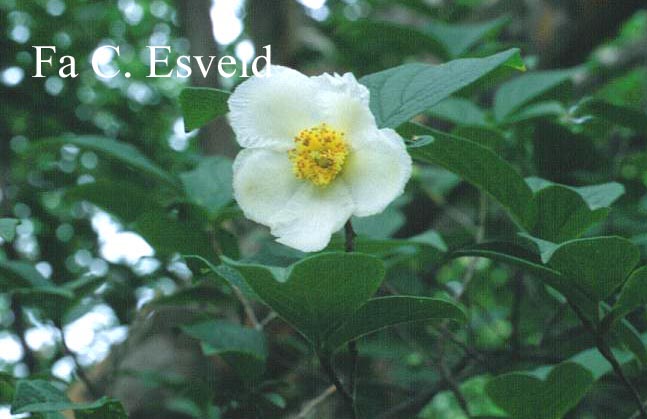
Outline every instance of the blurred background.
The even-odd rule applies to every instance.
[[[309,74],[353,71],[358,77],[409,61],[440,63],[456,58],[487,55],[518,46],[530,70],[570,69],[569,76],[538,96],[550,108],[535,109],[512,125],[498,124],[490,110],[495,86],[482,86],[468,94],[473,103],[458,99],[442,103],[420,119],[437,128],[496,143],[495,147],[523,173],[575,185],[616,180],[623,183],[628,192],[600,231],[622,234],[647,247],[647,159],[644,114],[647,110],[647,4],[642,0],[287,0],[0,0],[0,216],[20,219],[14,240],[0,240],[0,372],[17,377],[38,376],[60,381],[73,401],[91,400],[105,394],[119,398],[133,418],[287,418],[328,386],[302,340],[258,305],[271,330],[267,368],[262,380],[252,383],[239,380],[221,360],[203,355],[198,344],[179,330],[180,326],[208,314],[244,324],[243,306],[197,262],[186,261],[179,255],[198,254],[212,261],[217,253],[283,265],[298,255],[271,242],[266,230],[242,220],[226,184],[231,175],[229,165],[238,148],[225,119],[215,120],[200,130],[186,132],[177,100],[182,88],[190,85],[230,90],[242,80],[194,75],[193,79],[148,78],[148,45],[171,45],[171,63],[180,55],[232,55],[248,63],[264,45],[272,45],[273,63],[291,66]],[[461,284],[456,278],[474,275],[465,299],[473,318],[469,331],[442,331],[416,326],[381,335],[362,345],[360,400],[367,417],[465,418],[451,385],[463,385],[469,402],[484,415],[497,413],[483,395],[484,376],[507,369],[554,361],[586,347],[587,341],[556,347],[554,343],[573,333],[576,321],[554,321],[560,326],[545,335],[546,322],[560,306],[536,306],[544,289],[528,278],[519,279],[514,270],[484,260],[473,264],[461,259],[445,264],[399,254],[390,261],[389,285],[401,293],[424,295],[453,294]],[[355,222],[359,233],[374,237],[409,237],[435,228],[449,247],[475,238],[505,236],[508,222],[495,208],[479,219],[479,193],[443,169],[418,167],[407,193],[382,215]],[[618,384],[609,379],[582,404],[572,417],[627,417],[631,411]],[[75,56],[79,78],[60,79],[55,68],[45,70],[46,78],[35,78],[35,45],[56,45],[58,54]],[[150,173],[146,161],[180,177],[186,190],[217,188],[206,206],[193,195],[182,197]],[[581,101],[592,96],[630,111],[625,120],[604,121],[579,110]],[[89,66],[92,54],[101,45],[120,45],[122,56],[100,55],[103,70],[128,69],[133,78],[99,79]],[[65,141],[71,134],[113,139],[129,146],[112,152]],[[64,287],[72,293],[31,293],[15,285],[24,280]],[[332,418],[339,404],[333,396],[305,417]],[[456,380],[441,376],[430,365],[445,362]],[[11,419],[7,400],[0,397],[0,419]]]

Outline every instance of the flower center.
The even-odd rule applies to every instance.
[[[334,130],[324,123],[317,126],[301,131],[294,139],[296,147],[288,152],[289,158],[293,164],[293,171],[298,179],[306,179],[319,186],[324,186],[333,181],[342,169],[346,158],[348,154],[348,150],[343,132]]]

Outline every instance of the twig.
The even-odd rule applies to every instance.
[[[265,328],[270,322],[278,317],[277,313],[273,311],[271,311],[264,319],[260,321],[260,324],[261,328]]]
[[[511,346],[513,351],[513,355],[517,360],[520,356],[521,343],[521,332],[520,327],[521,315],[522,301],[524,290],[523,274],[519,271],[513,277],[514,285],[513,283],[514,289],[513,291],[514,295],[511,311],[511,318],[512,330],[510,338]]]
[[[462,393],[459,386],[457,382],[453,377],[451,372],[447,366],[444,358],[442,358],[439,363],[439,368],[442,376],[444,380],[448,385],[450,389],[455,397],[460,407],[464,412],[468,418],[472,418],[467,400]]]
[[[231,287],[238,300],[240,301],[244,309],[246,315],[249,321],[255,329],[259,331],[263,329],[263,325],[259,322],[257,317],[249,301],[238,287],[232,284],[231,283]]]
[[[569,300],[568,301],[570,306],[583,324],[593,335],[595,337],[597,349],[611,365],[615,373],[630,393],[638,405],[639,418],[647,419],[647,410],[638,391],[625,374],[620,363],[613,353],[604,336],[600,334],[595,326],[580,309],[576,304]]]
[[[359,352],[357,346],[357,342],[353,340],[348,343],[348,349],[351,361],[351,371],[349,383],[349,394],[351,395],[353,403],[353,409],[356,413],[356,386],[358,370],[358,366]],[[349,253],[354,252],[355,248],[355,242],[356,234],[353,228],[350,218],[345,225],[345,251]]]
[[[318,353],[318,355],[322,368],[336,388],[337,392],[341,395],[350,414],[352,419],[357,419],[357,416],[355,408],[354,401],[350,393],[347,392],[336,373],[332,364],[330,357]]]
[[[331,395],[336,392],[336,388],[333,384],[323,391],[320,395],[304,404],[300,412],[291,419],[307,419],[309,415],[315,408],[326,400]]]
[[[63,329],[59,327],[59,330],[61,342],[61,346],[65,354],[71,357],[74,363],[75,367],[75,372],[80,381],[84,384],[90,394],[96,399],[102,396],[101,394],[91,381],[85,372],[78,359],[76,355],[67,345],[64,334]]]

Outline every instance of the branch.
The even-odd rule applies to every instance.
[[[291,418],[293,419],[307,419],[312,411],[319,405],[323,402],[336,391],[336,388],[333,384],[323,391],[320,395],[304,404],[300,412],[296,415]]]
[[[595,338],[597,349],[611,365],[615,373],[620,379],[623,384],[631,394],[638,406],[639,417],[647,419],[647,410],[638,391],[625,374],[620,363],[613,353],[604,336],[599,332],[595,326],[585,315],[580,309],[579,307],[569,300],[567,300],[570,306],[583,324]]]
[[[350,393],[347,392],[336,373],[332,364],[330,356],[325,356],[319,353],[317,355],[320,361],[323,370],[328,376],[330,380],[334,385],[337,391],[342,397],[352,419],[357,419],[354,400]]]

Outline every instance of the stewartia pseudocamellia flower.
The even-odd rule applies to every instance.
[[[241,84],[229,98],[230,121],[242,150],[234,162],[234,195],[246,217],[269,227],[278,242],[305,252],[320,251],[329,243],[332,234],[340,229],[351,216],[368,216],[382,212],[403,190],[410,176],[412,163],[401,137],[392,129],[379,129],[369,107],[369,91],[350,74],[309,77],[289,68],[272,65],[270,77],[253,77]]]

